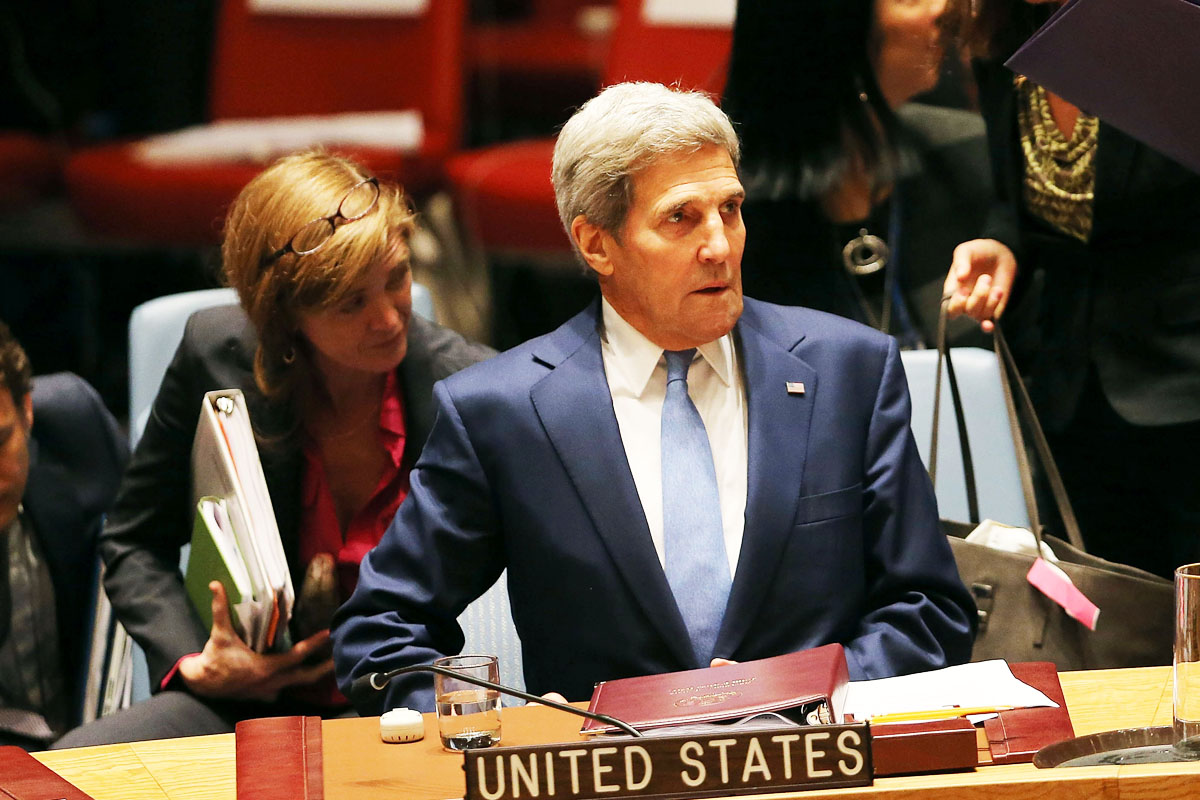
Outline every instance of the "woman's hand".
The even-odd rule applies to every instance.
[[[331,673],[333,668],[328,630],[321,631],[298,643],[285,653],[260,654],[255,652],[242,641],[232,626],[226,593],[221,582],[213,581],[208,585],[212,595],[213,624],[210,636],[201,653],[181,661],[179,665],[180,677],[191,692],[202,697],[273,701],[281,690],[291,686],[311,683]],[[316,663],[309,663],[315,656],[321,659]]]
[[[993,321],[1001,316],[1009,300],[1017,267],[1015,256],[1007,246],[995,239],[977,239],[961,243],[954,251],[952,263],[944,285],[944,297],[949,298],[948,313],[950,317],[966,314],[979,321],[985,333],[993,330]]]

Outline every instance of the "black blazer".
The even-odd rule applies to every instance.
[[[253,380],[253,360],[257,342],[254,329],[239,306],[227,306],[199,311],[189,319],[179,348],[165,375],[150,415],[101,536],[100,547],[107,568],[105,586],[119,620],[145,651],[154,692],[182,656],[200,651],[209,637],[186,596],[178,566],[181,547],[189,541],[192,525],[190,455],[203,395],[212,389],[241,388],[257,431],[286,429],[285,412],[267,403]],[[489,357],[494,352],[415,315],[411,318],[407,355],[397,370],[405,408],[406,440],[404,463],[412,467],[433,424],[432,384],[466,366]],[[299,518],[303,455],[296,447],[262,445],[260,450],[265,476],[293,579],[298,587],[305,568],[299,562]]]
[[[1044,285],[1034,301],[1038,339],[1032,365],[1034,393],[1044,425],[1059,430],[1072,418],[1090,365],[1095,365],[1106,398],[1124,419],[1138,425],[1172,424],[1200,420],[1200,238],[1200,176],[1101,121],[1098,140],[1093,231],[1086,245],[1053,232],[1025,211],[1021,188],[1024,168],[1017,127],[1013,73],[997,62],[975,65],[997,195],[984,235],[1007,243],[1017,255],[1019,268],[1014,303],[1028,293],[1035,272],[1041,271]]]
[[[34,378],[33,386],[34,421],[31,438],[29,475],[22,502],[47,563],[54,588],[60,653],[65,683],[72,690],[71,712],[79,711],[86,671],[84,661],[91,638],[90,629],[95,590],[96,540],[104,514],[115,494],[128,457],[128,446],[115,421],[94,390],[85,380],[67,372]],[[1,626],[7,627],[11,609],[3,609]],[[8,595],[7,576],[0,575],[4,597]]]

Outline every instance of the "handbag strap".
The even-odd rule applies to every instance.
[[[1030,526],[1040,546],[1042,539],[1042,526],[1032,479],[1032,471],[1021,423],[1023,418],[1031,434],[1038,458],[1045,472],[1069,542],[1086,553],[1079,527],[1059,472],[1028,393],[1000,325],[994,321],[994,345],[1002,390]],[[937,449],[940,423],[941,384],[944,361],[958,430],[970,522],[977,524],[980,520],[975,473],[961,396],[947,339],[947,316],[948,298],[944,298],[939,314],[937,333],[938,358],[935,379],[933,421],[929,467],[930,479],[936,484]]]
[[[1024,395],[1025,389],[1000,326],[993,320],[993,343],[1001,386],[1021,484],[1031,530],[1040,548],[1042,541],[1042,525],[1033,482],[1031,465],[1012,386],[1013,375],[1019,384]],[[1034,414],[1032,424],[1041,430]]]
[[[1012,427],[1027,505],[1030,509],[1030,520],[1040,544],[1041,538],[1040,524],[1036,515],[1037,504],[1033,492],[1031,473],[1018,418],[1023,416],[1033,439],[1034,446],[1046,476],[1069,542],[1080,551],[1086,552],[1080,529],[1055,460],[1035,411],[1026,386],[1021,378],[1007,341],[999,324],[994,322],[994,344],[1000,367],[1001,381]],[[1014,404],[1014,395],[1018,405]]]
[[[980,520],[975,474],[960,390],[947,341],[947,302],[944,301],[939,312],[937,331],[937,364],[935,376],[932,428],[929,467],[931,482],[936,486],[936,477],[940,416],[943,363],[948,379],[959,439],[967,501],[969,522],[978,524]]]

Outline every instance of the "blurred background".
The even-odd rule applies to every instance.
[[[218,121],[417,109],[424,133],[417,146],[365,140],[327,145],[363,159],[382,175],[400,180],[417,200],[424,230],[414,249],[416,278],[431,289],[440,321],[502,349],[549,330],[577,312],[595,291],[573,260],[555,214],[548,175],[554,129],[602,85],[625,79],[649,79],[720,92],[727,67],[733,0],[698,2],[652,0],[327,0],[314,15],[311,0],[47,0],[41,3],[5,3],[0,10],[0,315],[23,343],[38,373],[72,370],[90,381],[119,418],[127,406],[127,327],[131,309],[152,297],[218,285],[220,227],[225,204],[277,151],[266,149],[217,158],[156,156],[145,146],[156,136]],[[972,102],[958,58],[946,58],[942,83],[923,101],[969,108]]]

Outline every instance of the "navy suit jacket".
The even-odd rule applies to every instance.
[[[357,590],[335,618],[333,637],[338,678],[344,692],[355,677],[458,652],[464,641],[455,617],[507,567],[514,622],[521,638],[527,688],[534,692],[560,691],[574,701],[588,698],[596,681],[699,667],[654,547],[625,455],[603,368],[597,303],[554,332],[453,376],[435,386],[438,416],[412,478],[412,490],[379,545],[363,561]],[[810,310],[747,301],[735,333],[748,401],[749,472],[743,543],[715,655],[744,661],[840,641],[845,644],[852,678],[870,678],[934,668],[969,659],[975,612],[939,526],[934,495],[909,429],[910,403],[895,340],[846,319]],[[429,710],[433,704],[429,677],[412,675],[393,681],[386,694],[354,699],[363,714],[401,705]],[[804,394],[788,393],[787,382],[803,382]]]
[[[96,539],[103,517],[115,494],[128,454],[127,442],[95,390],[85,380],[68,372],[35,377],[32,390],[34,413],[28,480],[22,501],[45,557],[54,589],[63,676],[72,693],[72,714],[79,712],[95,591],[96,567]],[[0,608],[0,628],[7,628],[11,609]],[[7,574],[0,576],[0,588],[7,597]]]

